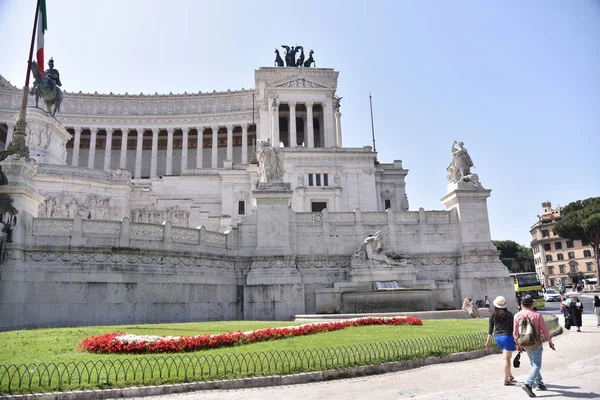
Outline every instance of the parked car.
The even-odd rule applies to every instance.
[[[546,289],[545,293],[543,294],[544,300],[548,302],[559,301],[561,300],[561,296],[559,292],[554,289]]]

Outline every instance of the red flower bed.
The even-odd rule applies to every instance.
[[[137,354],[148,353],[181,352],[187,352],[263,341],[318,333],[339,330],[354,326],[379,325],[422,325],[422,320],[414,317],[394,317],[390,318],[372,317],[362,318],[329,322],[306,324],[288,327],[260,329],[248,332],[231,332],[213,335],[203,335],[187,337],[147,337],[128,335],[121,333],[110,333],[98,336],[92,336],[83,340],[79,345],[78,349],[91,352],[102,353],[133,353]]]

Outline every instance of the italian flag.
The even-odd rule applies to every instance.
[[[45,0],[40,0],[37,18],[37,37],[36,41],[37,45],[37,50],[36,57],[39,70],[42,77],[44,76],[44,33],[47,29],[47,23],[46,4]]]

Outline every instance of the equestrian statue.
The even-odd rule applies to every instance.
[[[50,113],[54,116],[57,111],[60,111],[60,106],[63,100],[63,93],[59,87],[62,86],[58,70],[54,69],[54,60],[51,58],[48,63],[49,68],[45,71],[43,76],[40,74],[38,66],[36,62],[32,60],[32,66],[31,70],[35,79],[31,94],[35,94],[36,106],[37,108],[40,96],[44,100],[48,113]],[[52,105],[55,108],[52,110]]]

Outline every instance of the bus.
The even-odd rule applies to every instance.
[[[517,302],[520,309],[520,298],[528,293],[534,300],[533,308],[535,309],[545,307],[544,299],[542,293],[542,286],[538,276],[535,272],[527,272],[523,273],[516,273],[510,274],[514,281],[514,285],[517,298]]]

